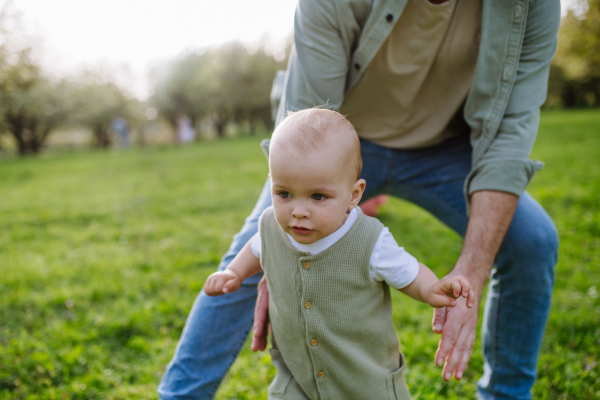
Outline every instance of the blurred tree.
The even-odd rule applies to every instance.
[[[177,124],[177,119],[184,114],[191,119],[194,126],[200,118],[206,115],[207,106],[204,102],[207,88],[211,85],[211,77],[206,75],[207,69],[204,65],[207,59],[196,53],[192,53],[170,63],[165,67],[153,71],[154,89],[150,102],[157,110],[172,126],[175,131]]]
[[[567,107],[586,106],[595,106],[600,105],[600,0],[577,0],[574,5],[562,19],[557,52],[551,71],[549,92],[551,97],[559,95],[563,106]]]
[[[68,98],[69,86],[68,81],[52,79],[42,73],[41,69],[35,61],[34,52],[36,44],[32,38],[22,34],[22,28],[18,14],[13,11],[11,1],[0,10],[0,130],[8,132],[14,137],[21,155],[37,154],[44,144],[50,132],[59,125],[63,123],[70,109],[70,103]]]
[[[31,48],[25,48],[7,57],[6,51],[0,62],[0,115],[6,129],[16,140],[20,155],[38,154],[51,131],[65,122],[71,109],[71,104],[69,98],[69,84],[66,80],[55,81],[43,75],[40,71],[40,67],[31,61]]]
[[[138,100],[129,95],[112,81],[109,76],[88,72],[78,79],[74,85],[71,95],[74,107],[70,117],[70,122],[74,124],[89,127],[92,131],[94,139],[94,146],[100,148],[107,148],[112,144],[113,140],[111,129],[113,121],[119,117],[124,118],[131,125],[137,125],[142,118],[142,110]]]
[[[218,136],[223,136],[228,123],[234,121],[248,126],[252,134],[257,125],[264,125],[268,130],[272,128],[269,94],[276,71],[285,68],[286,59],[278,61],[262,47],[250,52],[240,43],[234,42],[215,49],[211,49],[201,53],[195,52],[187,54],[154,72],[154,92],[150,102],[175,129],[177,119],[184,115],[190,118],[194,126],[204,118],[210,119],[214,126]]]

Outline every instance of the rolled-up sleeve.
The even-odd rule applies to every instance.
[[[558,27],[560,20],[560,5],[558,0],[535,0],[530,3],[526,28],[515,80],[505,112],[497,134],[484,156],[473,167],[467,189],[469,195],[477,191],[488,190],[501,191],[514,194],[518,196],[522,194],[536,172],[542,168],[543,163],[529,159],[538,131],[540,116],[540,108],[546,97],[550,63],[556,49]]]

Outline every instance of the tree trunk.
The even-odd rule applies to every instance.
[[[95,147],[104,149],[110,147],[111,143],[110,137],[107,129],[103,129],[102,127],[96,127],[92,129],[94,134],[95,140]]]
[[[217,131],[217,136],[219,137],[223,137],[225,136],[225,132],[226,122],[222,120],[218,120],[216,121],[215,122],[215,127]]]
[[[35,140],[31,140],[29,141],[18,141],[18,146],[19,154],[20,156],[24,156],[37,155],[39,152],[41,148],[40,144]]]
[[[10,131],[13,135],[17,142],[19,155],[23,157],[33,155],[37,155],[41,149],[41,145],[37,137],[29,130],[25,128],[21,127],[15,127],[16,129]]]

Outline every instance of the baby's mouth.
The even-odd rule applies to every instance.
[[[294,233],[302,235],[306,235],[311,233],[312,231],[312,230],[307,228],[299,227],[292,226],[291,228]]]

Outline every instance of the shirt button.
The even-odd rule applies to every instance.
[[[354,66],[356,70],[360,70],[361,67],[360,64],[356,63],[355,62]]]
[[[305,308],[309,309],[310,307],[311,309],[312,303],[309,301],[305,303]]]
[[[321,370],[318,374],[319,379],[320,378],[323,378],[325,375],[326,374],[322,371]]]
[[[519,4],[517,4],[515,8],[515,16],[516,18],[520,18],[523,13],[523,6]]]
[[[312,339],[311,341],[311,345],[316,346],[318,343],[317,339]]]
[[[310,264],[309,262],[305,262],[303,265],[303,267],[306,271],[307,270],[310,268]]]
[[[386,17],[386,21],[388,22],[392,22],[393,20],[393,15],[391,14],[387,14]]]

